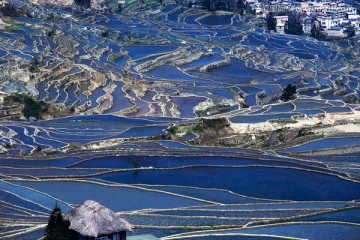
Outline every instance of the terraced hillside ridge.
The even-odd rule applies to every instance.
[[[12,0],[13,7],[23,15],[17,16],[1,15],[0,24],[0,239],[41,239],[51,210],[57,203],[64,213],[90,199],[101,203],[135,226],[134,237],[150,234],[161,239],[358,239],[360,235],[360,89],[359,38],[345,40],[339,44],[335,42],[322,42],[306,36],[281,35],[258,28],[235,12],[212,12],[197,8],[188,8],[173,1],[82,1]]]

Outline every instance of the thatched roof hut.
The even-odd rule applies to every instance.
[[[97,238],[100,236],[119,235],[124,235],[125,232],[125,239],[126,237],[126,231],[133,231],[133,226],[125,220],[117,217],[114,212],[97,202],[90,200],[88,200],[78,207],[68,212],[64,217],[70,221],[70,229],[78,233],[83,237],[91,239],[93,238]],[[111,237],[111,239],[116,239],[115,237]],[[123,239],[123,237],[119,237],[119,239]]]

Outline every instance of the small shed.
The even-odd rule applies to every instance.
[[[126,240],[126,231],[133,231],[133,226],[125,220],[118,217],[116,215],[114,212],[97,202],[92,200],[88,200],[81,205],[65,214],[65,219],[67,219],[71,222],[69,228],[74,231],[73,240]]]

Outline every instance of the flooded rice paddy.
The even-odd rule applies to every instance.
[[[36,239],[41,237],[51,209],[57,203],[65,212],[89,199],[99,201],[135,225],[135,234],[150,234],[166,239],[284,239],[294,238],[315,239],[360,239],[359,215],[360,183],[359,136],[355,134],[344,134],[335,138],[322,135],[318,138],[301,140],[295,145],[267,151],[213,146],[204,147],[189,144],[197,135],[188,135],[178,141],[165,140],[165,130],[177,123],[185,125],[199,121],[198,109],[204,106],[230,105],[225,113],[215,113],[215,117],[227,117],[232,124],[246,125],[306,119],[321,115],[353,114],[358,107],[360,69],[356,59],[345,48],[314,40],[308,37],[274,34],[243,22],[239,14],[207,15],[202,11],[169,4],[161,8],[157,5],[122,15],[93,15],[89,13],[76,15],[76,22],[65,18],[56,23],[39,19],[16,18],[17,23],[24,29],[14,33],[0,31],[0,90],[8,92],[26,92],[55,105],[73,107],[77,116],[30,123],[2,121],[0,126],[1,144],[11,144],[13,148],[0,156],[0,201],[1,217],[7,224],[0,224],[0,238],[25,239]],[[33,57],[41,59],[41,73],[30,79],[19,80]],[[297,99],[286,103],[279,100],[285,86],[292,83],[297,89]],[[55,36],[44,35],[40,29],[54,26],[60,32]],[[39,9],[21,0],[15,0],[16,4],[28,7],[32,13]],[[351,152],[322,155],[323,151],[331,151],[350,148]],[[57,16],[68,12],[59,8],[49,10]],[[99,33],[108,29],[110,36],[105,38]],[[17,226],[8,227],[15,221]]]

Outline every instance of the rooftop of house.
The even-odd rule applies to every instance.
[[[97,237],[101,235],[105,235],[118,232],[125,231],[133,231],[133,226],[125,220],[117,217],[115,213],[109,209],[105,207],[99,203],[91,200],[87,200],[81,205],[65,214],[65,218],[70,221],[70,229],[75,231],[79,233],[83,236],[90,237]]]

